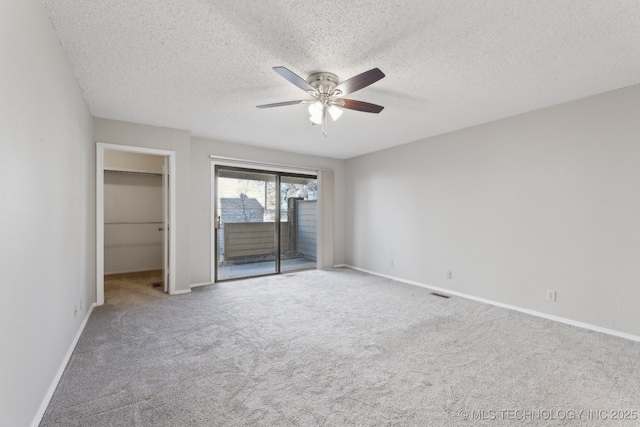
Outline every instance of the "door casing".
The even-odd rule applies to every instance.
[[[174,151],[98,142],[96,146],[96,305],[104,305],[104,154],[106,150],[110,150],[165,156],[165,165],[168,160],[168,179],[163,179],[163,191],[167,191],[166,185],[171,190],[171,194],[168,198],[168,217],[170,222],[164,225],[168,238],[164,238],[165,252],[168,256],[168,287],[167,291],[171,294],[175,293],[175,257],[176,251],[175,238],[176,186],[175,155]]]

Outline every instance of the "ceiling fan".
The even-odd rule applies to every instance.
[[[383,110],[383,106],[356,100],[346,99],[341,97],[362,89],[385,77],[384,73],[377,68],[367,71],[340,83],[338,78],[335,74],[327,72],[313,73],[305,80],[283,66],[277,66],[272,69],[290,82],[305,91],[314,98],[311,99],[281,102],[256,106],[259,108],[268,108],[300,104],[309,104],[310,119],[313,124],[322,124],[322,133],[326,138],[326,117],[328,112],[334,121],[338,119],[342,113],[342,108],[371,113],[378,113]]]

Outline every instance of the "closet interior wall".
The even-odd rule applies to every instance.
[[[104,274],[113,274],[163,269],[163,220],[162,165],[163,157],[159,156],[112,151],[105,155],[104,190]]]

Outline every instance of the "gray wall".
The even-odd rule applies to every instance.
[[[357,267],[405,279],[639,336],[640,264],[640,85],[589,98],[347,160],[347,263]],[[557,302],[546,301],[546,289],[557,290]],[[452,271],[452,279],[446,279],[446,271]]]
[[[345,161],[336,159],[291,153],[232,143],[228,143],[193,137],[186,131],[137,124],[100,118],[94,118],[94,140],[99,142],[171,150],[176,152],[176,175],[177,209],[175,225],[177,246],[176,291],[188,290],[192,284],[208,283],[211,279],[211,213],[211,162],[210,155],[214,155],[298,166],[331,169],[335,172],[334,229],[334,256],[335,264],[343,264],[345,260],[345,226],[344,222],[345,208]]]
[[[176,291],[190,290],[189,268],[190,264],[189,251],[190,228],[189,217],[190,195],[190,133],[185,131],[137,124],[99,118],[94,118],[94,140],[99,142],[176,151],[176,169],[174,173],[176,180],[176,217],[173,224],[176,235]]]
[[[124,172],[104,171],[104,274],[110,274],[154,270],[163,268],[163,259],[164,251],[162,227],[164,218],[163,211],[163,175],[153,175]]]
[[[53,382],[90,306],[95,300],[95,175],[94,168],[95,150],[92,141],[92,119],[74,75],[41,2],[37,0],[0,1],[0,160],[0,280],[2,291],[0,299],[0,426],[26,426],[31,423]]]
[[[130,171],[134,172],[157,173],[162,174],[164,169],[163,164],[164,156],[145,154],[114,150],[105,150],[104,155],[104,169],[107,170]]]

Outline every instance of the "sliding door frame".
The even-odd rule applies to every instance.
[[[218,197],[217,193],[218,185],[218,169],[234,170],[245,172],[261,173],[273,175],[275,178],[276,196],[275,207],[275,250],[276,254],[275,265],[275,272],[253,276],[245,277],[257,277],[281,274],[281,193],[280,189],[282,176],[288,177],[311,178],[318,179],[317,172],[304,170],[288,170],[277,166],[271,167],[262,165],[242,164],[216,161],[212,161],[211,166],[211,225],[211,281],[212,283],[237,279],[218,279],[218,227],[215,225],[218,224],[217,214],[218,210]]]

